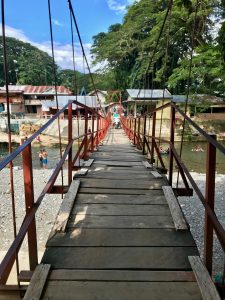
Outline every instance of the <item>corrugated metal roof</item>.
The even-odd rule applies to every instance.
[[[68,105],[68,101],[75,100],[89,107],[99,107],[98,101],[96,96],[58,96],[58,101],[59,107],[64,107],[67,103]],[[42,106],[49,107],[56,107],[56,97],[54,97],[54,101],[48,100],[41,100],[42,104]],[[76,105],[74,103],[73,105],[73,109],[76,109]]]
[[[188,102],[190,103],[194,103],[194,104],[198,103],[200,104],[206,102],[214,104],[225,104],[225,103],[222,98],[218,97],[214,95],[200,94],[196,94],[192,95],[189,95]],[[173,95],[173,99],[172,101],[176,103],[185,103],[187,96],[185,95]]]
[[[12,92],[16,91],[16,92],[20,91],[25,93],[23,94],[33,94],[37,95],[42,94],[51,95],[55,93],[55,87],[53,86],[41,86],[23,85],[9,85],[9,91]],[[73,93],[67,88],[63,86],[57,86],[57,92],[60,94],[65,94],[69,95]],[[6,91],[6,87],[4,86],[5,87],[0,87],[0,91]]]
[[[165,90],[161,89],[141,89],[127,89],[127,92],[129,95],[133,100],[138,99],[151,99],[149,100],[156,99],[161,99],[165,98],[168,99],[172,98],[172,96],[170,92],[166,89]]]

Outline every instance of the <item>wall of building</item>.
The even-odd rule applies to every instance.
[[[156,117],[157,119],[161,119],[161,115],[163,120],[166,120],[170,119],[171,109],[170,107],[163,109],[163,115],[161,110],[156,113]],[[161,106],[171,102],[171,100],[166,100],[166,98],[163,102],[163,100],[157,101],[156,108],[160,107]]]

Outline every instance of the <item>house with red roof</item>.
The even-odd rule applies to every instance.
[[[45,114],[44,109],[46,101],[54,101],[54,96],[56,95],[55,86],[43,86],[21,85],[9,85],[10,113],[14,114],[18,113],[31,114],[38,116]],[[7,111],[6,88],[5,86],[0,88],[0,105],[4,105],[3,110]],[[57,86],[57,94],[61,96],[65,96],[72,95],[72,92],[67,88],[63,86]]]

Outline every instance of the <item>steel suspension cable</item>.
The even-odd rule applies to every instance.
[[[72,0],[68,0],[69,8],[71,12],[72,16],[75,26],[78,36],[79,41],[81,46],[82,52],[87,66],[88,70],[95,92],[99,105],[99,106],[105,117],[106,117],[105,111],[103,109],[101,105],[101,102],[98,95],[96,86],[94,80],[86,55],[83,44],[80,33],[79,29],[74,12],[73,7],[71,1]]]
[[[72,14],[70,10],[70,19],[71,37],[72,50],[73,66],[73,70],[74,74],[73,81],[75,82],[73,82],[75,90],[75,92],[76,102],[78,99],[78,88],[77,83],[76,68],[75,53],[74,40],[74,36],[73,23]],[[78,130],[77,132],[79,138],[80,135],[80,133],[79,118],[78,105],[76,103],[77,119],[77,125]],[[78,151],[80,147],[80,139],[78,138]],[[80,167],[80,156],[79,154],[78,161]]]
[[[191,37],[191,46],[190,59],[188,75],[187,88],[187,93],[185,101],[185,108],[184,112],[186,116],[188,104],[190,91],[191,79],[192,70],[193,64],[194,43],[195,32],[196,26],[197,16],[198,10],[199,0],[197,0],[195,8],[195,12],[193,25]],[[180,159],[182,156],[183,148],[184,136],[186,120],[187,119],[183,118],[181,142],[180,151],[179,156],[180,154]],[[177,177],[177,181],[176,185],[178,188],[179,180],[179,175],[180,173],[178,169]]]
[[[2,27],[2,31],[3,53],[4,75],[4,76],[6,91],[7,113],[8,138],[8,151],[10,155],[12,152],[12,146],[11,129],[10,108],[9,88],[8,67],[7,55],[6,42],[5,21],[5,5],[4,0],[1,0],[1,9]],[[13,229],[14,239],[15,239],[17,235],[16,222],[16,215],[15,200],[14,179],[13,168],[13,164],[11,160],[10,162],[10,184],[11,196],[11,200],[13,219]],[[20,283],[18,278],[19,274],[19,267],[18,252],[16,255],[16,263],[17,281],[19,287]]]
[[[163,87],[163,100],[162,105],[164,105],[165,99],[166,80],[166,73],[167,69],[168,55],[169,42],[170,36],[171,20],[172,10],[172,6],[169,12],[168,23],[168,29],[166,43],[165,59],[163,67],[164,69],[162,85]],[[162,127],[163,113],[163,108],[161,111],[160,123],[159,140],[159,146],[160,148],[161,140]],[[157,159],[157,167],[158,165],[158,157]]]
[[[172,8],[173,4],[173,0],[169,0],[168,6],[163,22],[162,26],[161,26],[159,34],[157,39],[156,44],[153,50],[153,52],[147,67],[145,74],[147,74],[153,62],[154,57],[156,53],[159,43],[160,40],[166,23],[169,13]],[[140,90],[139,89],[138,95],[140,94]]]
[[[53,71],[54,81],[55,93],[56,101],[57,111],[59,111],[58,97],[57,84],[57,76],[55,60],[54,47],[53,33],[52,24],[51,4],[51,0],[48,0],[48,6],[49,24],[50,28],[51,46],[52,57]],[[58,127],[59,138],[60,154],[60,159],[62,159],[62,143],[61,132],[60,115],[57,119]],[[61,169],[61,176],[62,188],[64,185],[64,181],[63,170],[63,166]],[[63,192],[62,194],[62,199],[63,197]]]

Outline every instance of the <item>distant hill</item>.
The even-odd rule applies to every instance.
[[[23,42],[14,38],[8,37],[6,38],[7,46],[7,53],[9,76],[9,83],[13,84],[30,85],[50,85],[54,82],[52,62],[52,59],[47,53],[28,43]],[[75,92],[77,89],[78,95],[84,86],[86,92],[93,90],[93,88],[88,74],[84,74],[77,71],[75,76],[73,70],[62,70],[56,65],[58,81],[57,85],[63,85],[69,88]],[[2,39],[0,39],[0,86],[3,86],[5,84],[4,75],[3,54],[3,50]],[[77,88],[74,88],[74,82],[76,76],[76,81]]]

